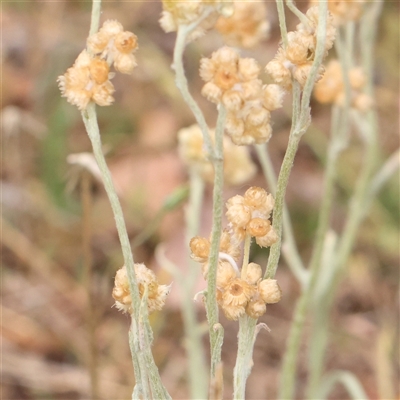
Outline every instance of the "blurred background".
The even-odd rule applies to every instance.
[[[81,173],[66,160],[70,154],[90,152],[91,148],[78,110],[61,97],[55,80],[69,68],[85,45],[90,22],[91,2],[69,1],[3,2],[1,16],[2,45],[1,108],[2,127],[1,202],[1,250],[2,278],[1,293],[2,399],[90,399],[90,358],[95,354],[101,399],[129,399],[135,381],[128,345],[129,317],[113,308],[112,287],[116,270],[123,264],[116,228],[106,194],[97,179]],[[184,201],[168,212],[163,209],[166,199],[187,181],[187,174],[177,152],[176,131],[195,122],[175,86],[171,65],[175,34],[165,34],[157,23],[163,6],[159,2],[107,2],[103,4],[102,20],[116,19],[138,36],[137,67],[132,76],[117,74],[113,81],[116,89],[114,105],[97,109],[104,149],[123,207],[129,234],[133,242],[149,225],[155,228],[134,251],[135,261],[144,263],[156,272],[161,283],[168,284],[172,279],[157,263],[153,250],[163,242],[168,257],[184,271],[188,268],[184,229]],[[399,274],[399,175],[393,177],[376,200],[362,226],[344,278],[339,286],[331,316],[330,340],[326,355],[326,369],[347,369],[357,375],[371,399],[398,398],[399,370]],[[313,103],[313,122],[299,149],[287,193],[287,198],[301,255],[308,260],[315,231],[323,174],[323,162],[329,131],[330,107]],[[254,353],[254,369],[248,379],[248,399],[276,398],[280,370],[287,336],[300,287],[282,259],[277,275],[284,295],[280,303],[269,307],[262,319],[273,331],[258,335]],[[380,137],[379,164],[398,148],[399,78],[399,3],[385,2],[380,22],[375,61],[376,107],[379,115]],[[163,311],[151,316],[154,335],[153,353],[165,384],[174,399],[188,399],[179,288],[175,285]],[[185,55],[185,66],[192,93],[202,108],[211,126],[215,123],[216,108],[199,95],[202,84],[198,74],[199,59],[220,47],[224,42],[217,32],[212,32],[188,46]],[[348,195],[352,190],[362,154],[358,140],[355,136],[340,162],[333,225],[340,232],[346,213]],[[289,95],[283,109],[273,113],[274,132],[268,146],[277,172],[284,154],[290,127],[290,100]],[[231,398],[238,324],[220,317],[226,333],[221,355],[224,361],[225,398]],[[254,57],[263,66],[274,57],[280,38],[275,6],[273,2],[268,3],[271,37],[242,55]],[[255,152],[250,150],[259,172],[247,185],[225,189],[226,198],[243,193],[251,184],[266,187]],[[211,187],[207,187],[201,229],[202,236],[208,236],[211,222]],[[300,353],[298,399],[301,395],[306,377],[307,340]],[[267,253],[254,249],[251,259],[265,266]],[[332,393],[332,399],[348,399],[348,393],[338,385]],[[90,313],[85,287],[92,289],[94,302]],[[90,257],[93,263],[92,275],[88,276],[83,266]],[[199,321],[206,321],[203,305],[198,301]],[[82,179],[88,184],[89,190],[83,190]],[[199,278],[199,291],[205,285]],[[205,350],[208,355],[207,338],[205,334]],[[296,24],[289,18],[289,29]]]

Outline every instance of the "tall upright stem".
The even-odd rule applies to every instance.
[[[197,264],[190,260],[189,263],[189,270],[186,275],[181,279],[183,295],[182,303],[182,312],[185,329],[185,346],[187,353],[189,368],[189,377],[191,398],[196,399],[207,398],[207,383],[208,377],[202,342],[202,334],[196,316],[196,307],[193,301],[193,293],[196,281],[199,275]],[[190,170],[190,187],[189,200],[186,211],[186,223],[187,227],[186,238],[186,242],[189,243],[190,239],[198,234],[204,190],[204,182],[202,178],[196,170]]]
[[[247,379],[252,369],[252,358],[254,345],[256,334],[256,326],[257,320],[245,314],[239,320],[238,349],[236,363],[234,369],[234,393],[233,398],[236,400],[245,400],[245,391]]]
[[[207,279],[207,285],[206,308],[209,325],[210,342],[211,350],[211,379],[214,377],[217,366],[221,360],[221,339],[222,327],[218,323],[218,306],[216,298],[216,279],[219,254],[219,246],[222,228],[223,202],[223,137],[226,114],[226,110],[221,103],[219,111],[215,134],[215,157],[213,161],[214,171],[213,208],[213,216],[211,238],[211,245],[209,259],[209,267]]]

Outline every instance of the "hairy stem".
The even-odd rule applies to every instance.
[[[307,272],[299,254],[295,240],[292,226],[288,209],[286,204],[284,201],[283,208],[283,234],[284,242],[282,246],[282,251],[288,265],[291,270],[298,280],[303,286],[306,284],[307,276]],[[265,144],[255,146],[256,150],[263,172],[265,178],[274,196],[276,195],[276,187],[277,185],[276,178],[266,143]]]
[[[244,279],[246,278],[247,272],[247,267],[249,263],[250,250],[251,246],[251,236],[248,234],[246,234],[244,243],[244,247],[243,262],[241,272],[241,278]]]
[[[257,320],[245,314],[239,318],[238,348],[236,362],[234,369],[234,392],[233,399],[238,400],[245,399],[245,394],[246,382],[252,367],[252,359],[253,351],[256,335],[256,326]]]
[[[189,369],[188,373],[189,377],[191,398],[196,399],[207,398],[207,372],[201,337],[202,337],[201,331],[196,316],[196,308],[193,299],[193,291],[195,286],[196,280],[199,276],[197,264],[190,260],[189,263],[189,271],[181,282],[181,286],[183,291],[182,308],[182,313],[186,334],[185,343],[188,359]],[[196,170],[192,169],[190,172],[190,186],[189,201],[186,211],[186,223],[187,229],[186,238],[186,242],[189,243],[190,239],[198,234],[202,206],[203,200],[204,184],[203,180]]]
[[[220,106],[215,134],[215,152],[216,156],[214,160],[214,178],[213,201],[213,216],[211,238],[211,245],[209,259],[209,266],[207,280],[207,291],[206,304],[207,318],[209,323],[211,352],[211,378],[214,377],[217,365],[221,360],[221,348],[217,346],[218,332],[213,329],[218,322],[218,306],[216,298],[216,278],[219,254],[219,247],[222,228],[223,200],[223,138],[224,126],[226,115],[226,110],[221,104]]]
[[[139,291],[134,270],[134,262],[132,253],[121,206],[113,183],[111,174],[106,163],[102,150],[101,140],[94,103],[89,103],[87,109],[81,114],[89,137],[92,144],[93,152],[101,172],[105,189],[110,202],[116,224],[117,230],[121,245],[125,265],[127,269],[127,273],[129,282],[129,287],[132,300],[132,309],[133,307],[132,319],[138,321],[138,312],[140,305],[140,298]],[[140,380],[143,366],[139,363],[139,355],[138,348],[131,347],[131,352],[133,364],[137,367],[135,370],[136,381]],[[138,333],[137,331],[131,333],[135,337]],[[130,340],[130,344],[134,342]],[[136,325],[132,324],[131,327]]]
[[[183,53],[185,48],[188,35],[193,30],[196,25],[180,25],[178,29],[173,58],[173,68],[175,71],[175,78],[176,84],[182,95],[185,101],[191,110],[202,132],[209,157],[214,158],[215,156],[209,129],[201,109],[193,98],[189,91],[188,84],[183,65]]]
[[[315,80],[325,52],[327,16],[327,2],[319,2],[319,10],[317,34],[317,43],[314,61],[309,75],[304,88],[300,106],[300,116],[296,122],[296,126],[290,135],[298,140],[294,142],[295,148],[295,153],[300,138],[310,124],[310,99]],[[306,294],[301,296],[295,310],[294,319],[289,337],[283,365],[280,389],[280,398],[289,399],[293,399],[296,376],[296,365],[298,350],[300,345],[302,326],[304,321],[311,292],[305,289]],[[278,180],[277,191],[277,195],[279,211],[278,218],[282,220],[282,215],[284,196],[284,191],[282,197],[280,186],[285,183],[283,190],[286,188],[288,176],[281,180],[282,169],[285,164],[285,176],[290,173],[291,165],[285,163],[286,154]],[[279,257],[275,253],[280,250],[280,240],[279,242],[279,249],[273,248],[276,244],[271,247],[271,253],[274,251],[274,258],[270,264],[271,255],[267,267],[267,277],[273,277],[275,273]],[[279,238],[281,235],[282,221],[276,225],[281,230],[277,231]],[[290,137],[289,142],[288,151],[289,151],[291,143]],[[275,211],[274,213],[274,229],[275,227]]]

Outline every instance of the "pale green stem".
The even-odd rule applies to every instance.
[[[350,21],[346,23],[345,28],[345,45],[346,51],[348,55],[348,61],[349,63],[348,68],[352,68],[353,66],[355,37],[355,28],[356,26],[354,21]]]
[[[334,294],[341,277],[354,242],[359,226],[369,207],[376,192],[371,193],[372,171],[375,163],[376,147],[377,126],[375,113],[371,111],[367,117],[367,121],[362,124],[359,122],[356,126],[367,134],[362,135],[366,140],[366,152],[363,165],[357,182],[355,191],[350,201],[350,207],[347,220],[336,251],[333,266],[333,278],[326,290],[318,301],[318,307],[317,320],[314,324],[313,343],[317,340],[317,346],[311,358],[310,385],[308,392],[310,398],[315,398],[318,383],[321,373],[325,351],[324,344],[328,339],[329,322],[324,316],[328,316],[334,298]],[[371,61],[375,34],[375,30],[370,27],[376,27],[381,3],[370,5],[370,12],[365,15],[361,27],[361,38],[364,68],[368,77],[368,93],[372,96],[372,66]]]
[[[97,32],[99,28],[100,17],[101,13],[101,0],[93,0],[92,3],[91,21],[89,35],[90,36]]]
[[[224,126],[226,115],[226,109],[220,104],[215,133],[215,158],[213,163],[214,169],[213,209],[213,216],[211,238],[211,243],[209,259],[209,266],[207,278],[207,287],[206,304],[207,318],[209,323],[209,327],[211,354],[211,379],[214,377],[217,366],[221,360],[221,350],[219,338],[221,331],[218,324],[218,306],[216,298],[216,278],[219,254],[219,249],[222,226],[223,204],[223,173],[224,169],[223,162],[223,140]]]
[[[308,19],[305,14],[302,13],[295,5],[293,0],[286,0],[286,3],[289,9],[298,17],[301,22],[307,26],[309,22],[308,23]]]
[[[299,103],[298,85],[293,81],[293,114],[294,116],[287,150],[283,161],[278,179],[274,211],[273,216],[273,226],[278,237],[277,241],[271,248],[265,275],[265,278],[274,278],[281,252],[281,243],[283,216],[283,208],[286,189],[300,139],[307,129],[310,124],[311,119],[310,112],[310,100],[312,92],[325,52],[326,31],[327,19],[327,2],[320,2],[317,33],[317,42],[314,60],[301,97],[300,108]]]
[[[264,278],[274,278],[280,255],[283,218],[283,208],[286,189],[296,153],[297,152],[298,144],[301,138],[301,135],[295,135],[294,132],[295,123],[293,121],[289,139],[288,146],[282,164],[276,187],[275,204],[273,214],[273,227],[278,237],[277,242],[271,246],[268,262]],[[295,93],[295,90],[293,93],[293,104],[300,102],[300,92]],[[292,107],[298,109],[297,105]],[[294,114],[294,120],[296,117]]]
[[[173,67],[176,77],[176,85],[180,91],[185,101],[191,110],[202,132],[207,151],[211,159],[215,157],[215,153],[213,147],[209,129],[203,114],[200,108],[189,92],[187,79],[185,73],[183,63],[183,53],[185,48],[188,35],[197,26],[199,22],[197,22],[190,25],[180,25],[178,29],[174,52],[173,63]]]
[[[250,250],[251,246],[251,236],[248,234],[246,234],[244,244],[244,250],[242,267],[241,272],[241,277],[242,279],[246,279],[247,271],[247,267],[249,263]]]
[[[396,173],[400,166],[400,148],[389,157],[385,163],[375,175],[371,181],[371,183],[368,194],[366,195],[366,199],[364,207],[364,216],[373,200],[377,195],[390,178]]]
[[[345,92],[345,103],[342,107],[347,110],[351,107],[351,95],[352,89],[350,83],[349,76],[349,72],[352,61],[353,56],[348,50],[345,46],[342,36],[342,32],[339,27],[337,30],[337,35],[335,41],[335,48],[337,52],[341,65],[342,74]],[[348,116],[348,110],[347,113]]]
[[[139,291],[134,270],[134,262],[132,253],[121,206],[113,184],[112,177],[107,165],[102,151],[102,147],[95,107],[95,103],[89,103],[86,110],[82,112],[82,117],[90,140],[92,145],[94,155],[101,172],[105,189],[111,205],[115,220],[118,234],[121,245],[125,266],[126,266],[133,308],[132,319],[138,320],[138,312],[140,305],[140,298]],[[141,367],[141,365],[137,358],[139,357],[137,348],[131,347],[131,354],[134,365]],[[135,371],[136,379],[140,379],[142,371],[140,369]],[[134,336],[138,334],[138,331],[132,333]]]
[[[283,232],[284,242],[282,246],[282,251],[288,265],[292,272],[303,287],[306,283],[308,275],[298,251],[295,240],[292,226],[288,209],[287,208],[286,202],[283,203]],[[277,183],[276,181],[276,177],[266,144],[255,145],[256,151],[261,164],[264,176],[274,196],[275,196]]]
[[[284,0],[276,0],[279,22],[280,30],[284,48],[286,48],[288,43],[287,31],[285,15],[284,6]]]
[[[234,390],[233,399],[238,400],[245,399],[245,394],[246,382],[252,368],[252,357],[254,345],[256,337],[256,326],[257,320],[245,314],[239,319],[238,348],[236,362],[234,369]]]
[[[297,149],[298,142],[310,123],[310,109],[309,107],[310,99],[315,80],[325,52],[327,13],[327,2],[320,2],[317,33],[317,43],[315,57],[310,73],[305,85],[300,107],[300,118],[296,121],[296,125],[293,137],[297,138],[295,153]],[[296,367],[297,355],[301,337],[301,329],[307,308],[309,295],[301,296],[296,307],[291,333],[288,340],[288,348],[285,354],[281,380],[280,393],[280,398],[285,399],[293,399],[296,376]],[[267,277],[271,278],[274,276],[279,258],[279,253],[277,259],[270,263],[271,255],[267,266]],[[282,169],[285,164],[285,159],[278,179],[277,192],[277,199],[280,189]],[[282,214],[284,195],[279,197],[279,208],[280,214]],[[281,236],[282,220],[279,226],[278,237]],[[284,180],[285,184],[284,191],[287,184],[288,176]],[[291,165],[288,165],[288,174],[290,173]],[[270,249],[275,253],[274,245]],[[275,211],[274,213],[274,229],[275,227]],[[287,152],[290,150],[290,140]],[[280,220],[283,216],[278,214]],[[311,293],[306,289],[305,293]]]
[[[125,264],[128,271],[128,275],[130,286],[130,290],[133,303],[132,303],[134,311],[133,315],[137,320],[137,314],[140,304],[140,297],[134,270],[134,262],[121,206],[113,184],[112,177],[107,165],[102,151],[102,147],[94,103],[89,103],[89,104],[86,110],[82,112],[82,117],[93,148],[93,152],[102,174],[104,186],[111,205],[115,220],[118,234],[120,241]]]
[[[357,400],[363,399],[364,400],[369,399],[356,376],[348,371],[337,370],[333,371],[326,376],[321,384],[320,388],[316,395],[315,399],[319,399],[324,400],[328,398],[329,393],[332,389],[336,383],[341,383],[346,388],[352,399]]]
[[[198,270],[198,265],[191,260],[189,262],[189,272],[180,280],[183,293],[182,306],[182,313],[185,330],[185,347],[188,355],[190,391],[192,399],[201,399],[207,397],[207,372],[202,343],[202,334],[196,316],[196,308],[193,299],[193,292],[196,281],[199,275]],[[191,239],[198,234],[204,190],[204,182],[197,170],[191,169],[189,173],[190,179],[190,185],[189,200],[186,211],[186,224],[187,228],[186,241],[188,244]]]
[[[151,397],[143,393],[143,398],[157,400],[161,399],[166,400],[171,400],[171,397],[166,390],[162,383],[157,366],[156,365],[151,350],[153,339],[153,334],[149,323],[148,308],[148,286],[145,285],[139,313],[139,322],[138,326],[139,336],[138,338],[141,352],[141,358],[145,364],[145,375],[142,376],[142,381],[146,380],[150,391]]]
[[[307,311],[312,300],[312,296],[316,288],[321,268],[323,251],[326,234],[329,227],[330,217],[333,200],[333,193],[336,171],[337,160],[341,152],[347,147],[349,126],[349,112],[351,104],[351,88],[348,73],[350,66],[352,63],[353,55],[347,46],[348,41],[344,49],[342,38],[338,29],[336,47],[341,64],[346,97],[343,109],[333,105],[332,114],[331,139],[328,150],[328,154],[323,191],[324,195],[320,210],[317,231],[313,251],[310,262],[311,281],[306,293],[302,293],[308,300],[304,303],[303,318],[302,324],[298,326],[299,331],[292,334],[298,336],[297,344],[304,326]],[[307,398],[314,398],[322,373],[324,351],[324,347],[328,339],[328,334],[324,327],[328,322],[327,311],[320,303],[318,309],[314,314],[315,318],[313,325],[314,330],[312,336],[313,349],[310,353],[310,368],[308,385],[307,390]],[[352,39],[353,35],[347,35]]]

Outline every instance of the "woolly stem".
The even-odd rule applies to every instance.
[[[183,293],[182,306],[182,313],[185,330],[185,346],[188,359],[188,373],[189,377],[191,398],[196,399],[207,398],[207,369],[203,351],[202,336],[196,316],[196,308],[193,299],[193,292],[195,284],[199,274],[197,265],[190,259],[189,266],[189,272],[180,280]],[[191,169],[189,174],[190,180],[189,202],[185,213],[187,229],[186,236],[186,242],[189,243],[190,239],[198,234],[204,190],[204,181],[195,169]]]
[[[256,335],[256,326],[257,320],[245,314],[239,319],[238,348],[236,362],[234,369],[234,390],[233,399],[238,400],[245,399],[245,391],[247,379],[252,369],[252,359],[253,351]]]
[[[218,334],[222,331],[215,331],[215,327],[218,322],[218,306],[216,298],[216,278],[219,254],[219,247],[222,228],[223,200],[223,136],[226,113],[226,109],[220,104],[215,133],[215,158],[213,163],[214,167],[213,213],[213,217],[211,237],[211,245],[209,259],[209,268],[207,278],[207,288],[206,305],[207,317],[209,324],[209,328],[211,351],[211,379],[214,377],[217,365],[221,360],[221,349],[218,342]]]
[[[282,0],[276,0],[277,9],[278,13],[279,23],[282,40],[284,48],[286,48],[288,44],[287,30],[285,16],[284,5],[284,1]]]
[[[132,253],[121,206],[113,183],[111,174],[106,163],[103,153],[99,129],[97,121],[96,111],[94,103],[89,103],[86,110],[81,114],[90,140],[92,145],[94,155],[102,175],[104,186],[112,208],[119,238],[121,245],[125,267],[126,265],[133,310],[132,316],[137,322],[138,316],[138,312],[140,305],[140,298],[139,291],[134,270],[134,262]],[[131,353],[134,365],[141,366],[138,360],[138,356],[137,349],[131,347]],[[140,369],[135,371],[136,379],[140,379],[141,373]],[[133,335],[137,334],[139,332],[132,332]]]
[[[199,20],[189,25],[180,25],[178,29],[174,51],[173,62],[173,68],[175,72],[175,79],[176,85],[180,91],[183,98],[191,110],[201,130],[208,153],[210,157],[215,158],[215,155],[210,134],[209,129],[203,114],[200,108],[189,92],[187,79],[185,73],[183,63],[183,54],[186,44],[188,36],[204,17],[202,16]]]
[[[288,265],[292,272],[303,287],[306,283],[308,275],[298,251],[295,240],[289,213],[286,203],[284,201],[283,208],[283,232],[284,242],[282,246],[282,251]],[[263,172],[265,178],[274,196],[276,193],[276,184],[277,186],[276,178],[266,143],[261,145],[256,145],[255,147]]]
[[[244,243],[244,247],[243,262],[241,272],[241,278],[244,279],[246,278],[247,272],[247,267],[249,263],[250,250],[251,246],[251,236],[248,234],[246,234]]]

